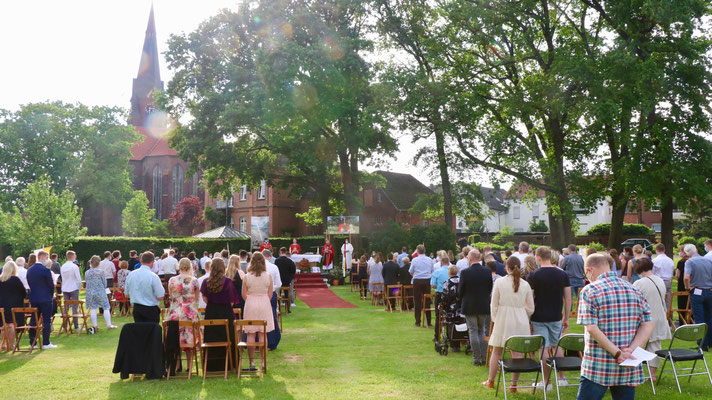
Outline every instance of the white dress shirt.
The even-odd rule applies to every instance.
[[[469,263],[467,257],[465,257],[458,261],[457,260],[456,266],[458,269],[458,277],[462,270],[468,267],[469,267]]]
[[[164,274],[170,274],[174,275],[177,274],[178,267],[178,263],[177,259],[172,256],[168,256],[168,257],[161,261],[160,265],[162,270],[163,270]]]
[[[708,251],[705,255],[704,258],[711,259],[712,259],[712,251]]]
[[[100,263],[98,267],[101,270],[105,273],[106,280],[111,279],[113,280],[115,269],[113,262],[108,259],[103,259]]]
[[[158,259],[155,259],[153,266],[151,269],[152,272],[160,276],[164,275],[164,271],[162,270],[161,265],[162,260]]]
[[[203,256],[200,260],[200,265],[201,269],[205,270],[205,265],[209,260],[210,262],[211,258],[207,256]]]
[[[198,279],[198,283],[199,291],[202,286],[203,281],[208,278],[209,278],[210,275],[211,274],[207,273],[199,278]],[[202,295],[198,295],[199,301],[199,308],[206,308],[206,304],[204,300]]]
[[[674,271],[674,261],[665,254],[661,254],[656,256],[653,260],[653,273],[665,281],[671,281]]]
[[[24,286],[26,290],[29,290],[29,285],[26,278],[27,270],[23,267],[25,266],[21,267],[18,266],[17,271],[17,277],[20,279]]]
[[[68,261],[60,267],[60,271],[62,278],[62,292],[72,292],[80,289],[82,285],[82,281],[79,268],[75,263]]]
[[[267,271],[271,276],[272,274],[273,284],[273,291],[277,294],[279,289],[282,285],[279,269],[276,265],[272,263],[267,261],[266,263],[266,267]]]

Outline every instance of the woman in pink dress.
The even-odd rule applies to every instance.
[[[273,291],[273,286],[272,277],[266,270],[265,260],[263,254],[256,251],[252,257],[245,276],[242,287],[242,296],[245,300],[244,317],[245,320],[259,320],[266,321],[267,325],[267,333],[275,329],[271,305],[270,301]],[[255,336],[259,335],[258,341],[267,341],[262,333],[257,333],[259,327],[253,326],[245,326],[244,329],[247,334],[247,343],[255,343]],[[248,347],[248,351],[251,371],[255,369],[254,362],[254,347]]]
[[[186,258],[182,258],[179,262],[179,275],[173,277],[169,280],[168,287],[170,301],[170,305],[168,319],[172,321],[198,321],[198,304],[199,288],[198,281],[193,275],[193,269],[190,260]],[[180,327],[179,332],[180,347],[185,349],[189,371],[191,370],[192,362],[194,339],[193,329],[189,327]]]

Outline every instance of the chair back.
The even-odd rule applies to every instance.
[[[557,354],[559,347],[565,351],[583,352],[585,345],[584,334],[566,334],[561,337],[558,342],[554,354]]]
[[[540,335],[516,335],[508,338],[505,343],[504,351],[510,350],[515,352],[524,353],[524,354],[537,352],[543,348],[545,341],[544,337]]]
[[[265,336],[266,341],[267,326],[267,322],[263,320],[237,320],[233,322],[235,327],[236,337],[236,342],[242,342],[242,334],[245,326],[254,326],[261,327],[261,331]]]
[[[670,342],[670,348],[672,348],[673,342],[676,340],[692,342],[696,342],[705,338],[708,329],[707,324],[703,323],[695,324],[683,325],[679,327],[673,332],[673,336]]]
[[[12,315],[14,326],[20,328],[22,327],[31,328],[39,326],[42,326],[43,320],[38,317],[38,309],[34,307],[23,307],[21,308],[11,308]],[[36,325],[32,326],[28,321],[28,317],[32,317],[33,315]],[[21,325],[18,323],[17,318],[18,315],[22,315],[23,320]]]

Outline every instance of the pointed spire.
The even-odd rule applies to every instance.
[[[129,123],[136,126],[144,126],[145,124],[147,115],[154,109],[153,104],[153,94],[154,90],[163,90],[164,86],[163,82],[161,81],[159,63],[160,58],[157,47],[157,39],[153,3],[150,12],[142,51],[137,76],[133,81],[133,88],[131,102],[131,115]]]
[[[154,8],[152,3],[146,31],[137,79],[145,76],[154,80],[153,82],[160,81],[159,58],[157,47],[157,41],[156,28],[154,14]]]

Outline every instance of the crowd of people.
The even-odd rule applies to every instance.
[[[422,321],[422,307],[430,308],[424,295],[435,291],[435,308],[451,307],[465,319],[474,366],[485,366],[489,346],[492,350],[489,362],[489,375],[483,386],[493,388],[506,340],[513,335],[541,335],[544,339],[544,376],[538,387],[551,389],[547,358],[564,356],[561,350],[554,354],[558,341],[568,330],[571,310],[576,314],[576,323],[587,331],[578,398],[601,398],[609,388],[616,398],[627,398],[645,379],[642,368],[625,368],[617,365],[630,357],[634,349],[641,347],[653,352],[660,350],[662,341],[672,338],[667,316],[670,305],[673,278],[677,278],[677,290],[688,292],[694,321],[712,326],[712,239],[704,243],[707,254],[701,257],[694,244],[679,246],[677,265],[666,253],[665,246],[659,243],[654,246],[655,254],[639,245],[624,248],[620,256],[615,248],[601,253],[594,248],[579,249],[575,244],[558,251],[542,245],[535,250],[526,241],[502,253],[487,247],[464,246],[456,258],[452,252],[441,251],[427,255],[422,244],[411,255],[405,247],[398,253],[363,255],[352,263],[351,275],[369,281],[368,288],[378,297],[376,284],[413,286],[415,326],[432,326],[431,315],[427,311]],[[700,346],[705,352],[712,344],[712,329]],[[660,361],[655,359],[649,362],[653,381]],[[678,307],[684,309],[687,303],[686,296],[678,296]],[[435,342],[441,327],[435,324]],[[515,373],[512,381],[515,388],[518,377]],[[567,383],[560,372],[560,384]],[[521,354],[513,353],[517,359]]]
[[[97,254],[91,257],[83,273],[74,251],[66,251],[66,262],[60,266],[56,253],[51,255],[43,250],[29,256],[27,263],[22,256],[14,260],[9,256],[0,271],[0,309],[2,316],[3,330],[1,350],[12,351],[15,344],[15,323],[26,324],[25,315],[12,316],[12,308],[22,308],[28,300],[29,306],[37,309],[38,316],[43,321],[42,334],[42,349],[52,349],[58,347],[50,342],[53,316],[57,311],[59,293],[64,300],[79,300],[83,287],[85,304],[91,319],[90,335],[98,331],[97,312],[103,313],[107,329],[113,329],[110,299],[125,300],[114,307],[130,304],[134,322],[161,323],[162,306],[166,306],[165,321],[196,321],[200,319],[227,319],[232,322],[236,317],[234,310],[239,308],[242,319],[266,321],[267,337],[256,336],[255,327],[246,327],[247,342],[264,341],[271,350],[278,347],[281,336],[277,319],[278,293],[285,287],[289,287],[289,301],[294,302],[293,284],[296,268],[285,248],[281,248],[279,256],[275,258],[269,248],[253,253],[243,250],[233,255],[227,250],[211,255],[206,251],[199,260],[194,253],[180,253],[178,249],[170,249],[157,258],[151,249],[140,253],[131,249],[128,260],[123,260],[119,251],[105,252],[102,259]],[[190,327],[180,327],[179,340],[182,347],[191,347],[195,337]],[[208,370],[222,369],[226,354],[214,351],[208,361]],[[225,340],[218,330],[206,329],[205,341]],[[30,344],[37,349],[39,345],[32,329],[29,333]],[[250,369],[255,370],[253,348],[249,346]],[[80,333],[79,317],[68,322]],[[72,304],[71,315],[77,315],[77,304]],[[29,323],[34,327],[36,323],[33,316]]]

